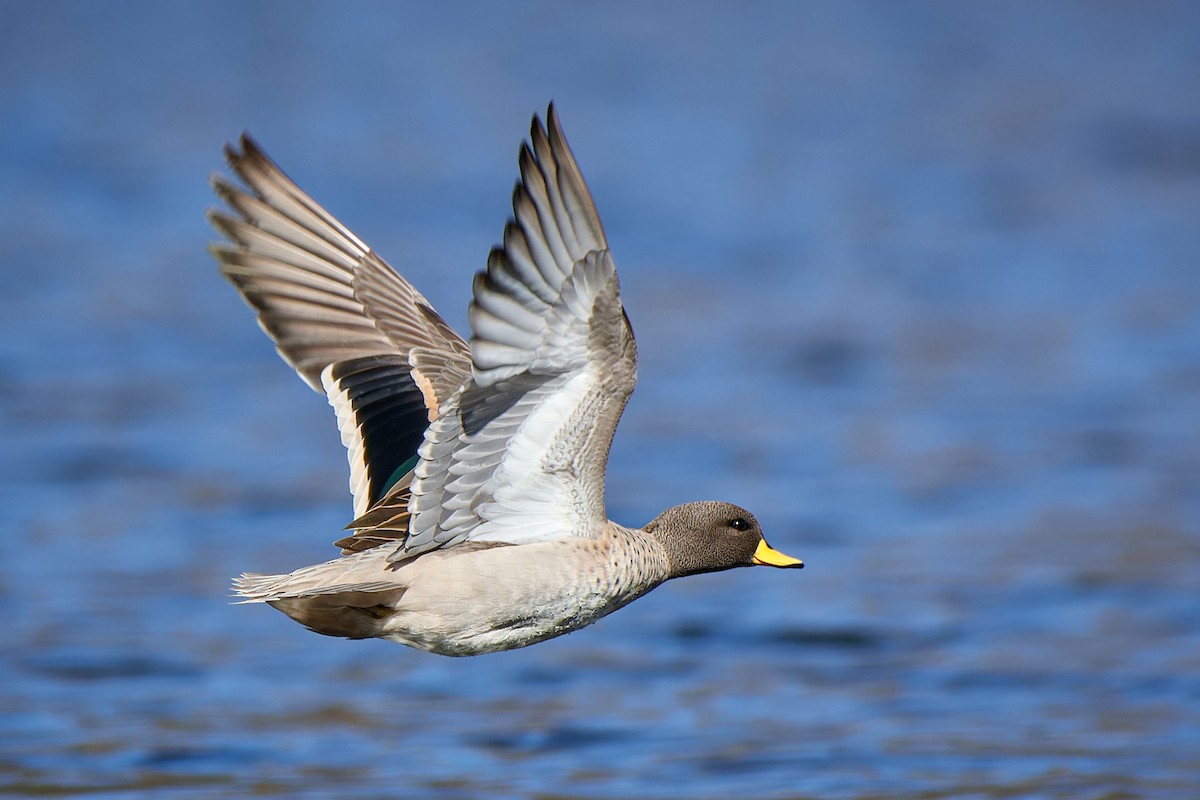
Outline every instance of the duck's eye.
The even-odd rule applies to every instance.
[[[751,525],[746,519],[738,517],[728,522],[728,526],[737,531],[745,531],[750,529]]]

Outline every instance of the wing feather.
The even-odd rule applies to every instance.
[[[230,212],[210,214],[213,225],[229,242],[212,248],[225,273],[253,308],[281,354],[313,388],[323,389],[334,407],[349,456],[355,507],[354,534],[336,543],[350,553],[401,540],[392,560],[467,541],[512,543],[597,534],[604,522],[603,471],[615,427],[636,380],[636,348],[620,301],[618,280],[599,217],[552,104],[544,125],[536,117],[518,157],[521,178],[513,192],[513,216],[475,283],[469,317],[472,335],[469,347],[435,312],[422,295],[296,185],[247,137],[226,153],[247,191],[217,178],[213,188]]]
[[[292,182],[249,136],[243,136],[239,148],[225,148],[230,166],[245,185],[243,189],[219,177],[213,179],[213,190],[229,211],[209,213],[212,226],[229,241],[211,248],[224,274],[236,286],[283,357],[313,389],[324,392],[334,409],[349,458],[355,516],[359,517],[390,493],[399,504],[408,482],[396,472],[414,457],[429,423],[447,399],[466,381],[470,371],[469,347],[435,312],[423,296],[343,225]],[[391,516],[405,519],[404,508],[397,508]]]
[[[529,143],[520,150],[521,180],[513,194],[513,217],[506,226],[502,246],[491,251],[486,270],[476,276],[469,314],[472,381],[451,400],[427,431],[409,491],[409,536],[391,557],[395,560],[467,541],[509,543],[598,535],[604,525],[604,468],[615,427],[636,381],[636,348],[621,305],[617,275],[594,205],[551,105],[547,129],[535,118]]]

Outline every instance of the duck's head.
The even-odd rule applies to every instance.
[[[663,546],[670,562],[670,578],[739,567],[760,565],[784,568],[803,568],[803,562],[771,548],[766,542],[758,522],[750,512],[733,504],[713,501],[686,503],[667,509],[642,528]]]

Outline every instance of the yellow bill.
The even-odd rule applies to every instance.
[[[771,566],[782,568],[803,568],[803,561],[784,554],[770,547],[764,539],[759,543],[752,559],[755,565]]]

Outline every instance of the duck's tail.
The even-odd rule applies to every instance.
[[[406,587],[397,580],[383,558],[367,558],[369,551],[300,569],[287,575],[244,574],[234,580],[233,587],[240,603],[268,603],[317,633],[354,639],[375,637],[381,635],[383,622],[392,614]]]

